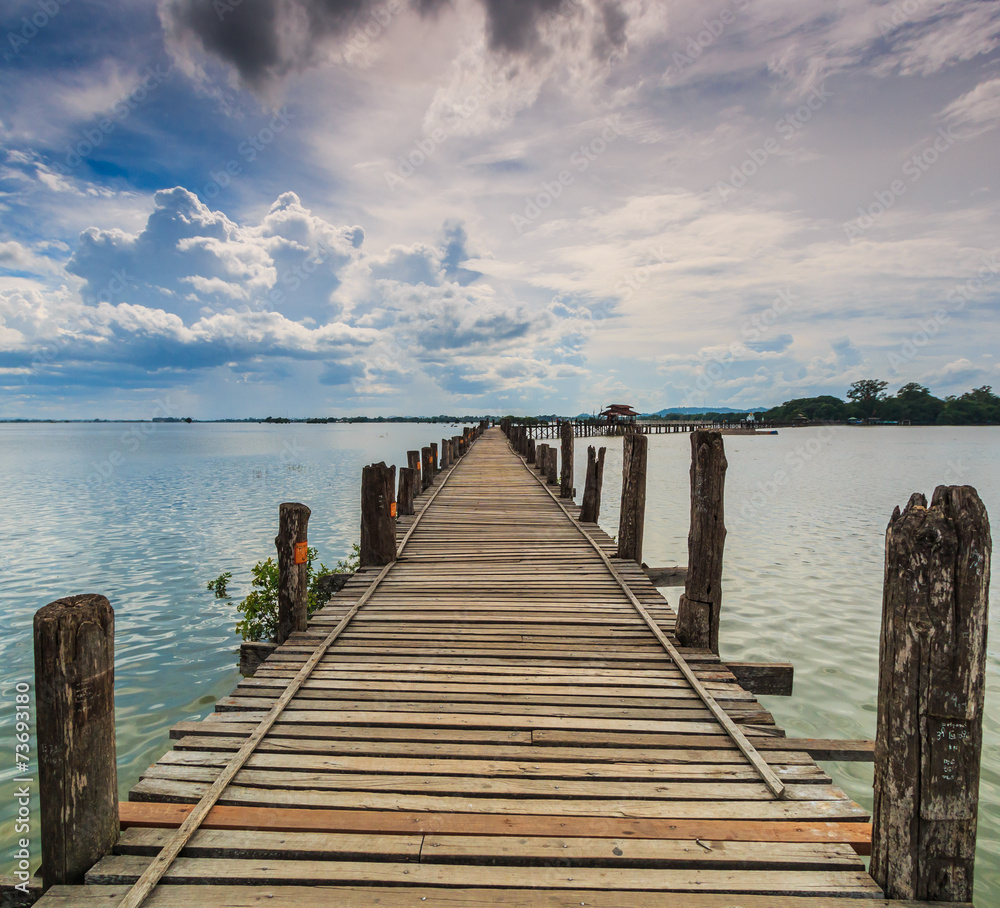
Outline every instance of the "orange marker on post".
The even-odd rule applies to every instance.
[[[397,504],[395,501],[390,503],[390,515],[393,519],[397,517]]]
[[[307,563],[308,559],[308,545],[307,540],[294,545],[294,564],[298,565]]]

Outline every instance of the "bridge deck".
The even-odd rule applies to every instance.
[[[803,751],[767,749],[766,762],[787,788],[778,800],[681,672],[580,528],[613,558],[614,544],[594,525],[581,525],[569,517],[494,429],[418,500],[419,523],[398,559],[328,650],[146,901],[147,906],[405,906],[539,905],[827,908],[846,897],[882,899],[850,842],[864,841],[867,817]],[[200,798],[323,639],[352,610],[379,572],[367,570],[352,582],[203,721],[183,723],[174,730],[176,745],[145,773],[122,808],[124,831],[117,848],[90,871],[86,886],[54,888],[42,901],[44,908],[117,904]],[[710,652],[682,651],[696,676],[751,741],[778,733],[771,717]],[[613,560],[614,566],[659,626],[669,634],[674,614],[636,565]],[[401,538],[415,518],[400,520]]]

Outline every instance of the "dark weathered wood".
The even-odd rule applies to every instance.
[[[381,566],[391,563],[396,557],[396,517],[392,516],[391,506],[394,500],[395,467],[389,467],[383,462],[363,467],[361,498],[360,563],[362,567]]]
[[[554,446],[548,446],[546,452],[546,478],[549,485],[556,485],[558,482],[558,449]]]
[[[307,532],[310,510],[306,505],[298,503],[282,503],[279,508],[279,532],[275,539],[279,573],[278,596],[278,622],[275,638],[277,644],[283,643],[292,633],[304,631],[308,624],[308,574],[306,561],[300,559],[300,563],[296,564],[296,547],[307,543]]]
[[[547,471],[548,457],[547,452],[549,448],[548,444],[543,443],[538,446],[537,452],[536,467],[540,475],[545,475]]]
[[[618,539],[618,556],[623,559],[633,560],[641,565],[646,489],[647,440],[646,435],[630,434],[623,437],[623,478]]]
[[[425,486],[422,481],[421,456],[420,451],[415,450],[407,451],[407,467],[414,472],[414,496],[419,495]]]
[[[245,677],[252,677],[263,662],[275,651],[278,645],[272,642],[256,641],[242,641],[240,648],[240,673]]]
[[[425,490],[432,484],[434,471],[433,469],[430,446],[421,448],[421,481],[422,489]]]
[[[119,834],[114,701],[114,613],[107,598],[96,594],[84,594],[58,600],[40,609],[34,616],[35,699],[40,797],[40,831],[44,888],[63,883],[81,883],[88,869],[114,846]]]
[[[678,566],[670,567],[651,567],[643,563],[642,568],[644,572],[654,586],[683,586],[685,582],[687,573],[687,568]]]
[[[397,516],[409,516],[415,514],[414,501],[416,493],[416,474],[410,467],[402,467],[399,471],[399,477],[397,503]]]
[[[758,694],[785,696],[791,696],[793,687],[794,667],[789,663],[726,662],[726,666],[745,690]]]
[[[692,461],[690,471],[690,526],[688,540],[688,569],[685,581],[685,591],[679,600],[675,633],[679,642],[686,646],[709,649],[719,654],[719,627],[721,611],[723,554],[726,531],[724,520],[724,488],[727,465],[722,436],[719,431],[699,430],[691,433]]]
[[[572,421],[564,421],[561,426],[561,460],[560,483],[560,498],[572,498],[574,490],[573,481],[574,438]]]
[[[466,452],[466,444],[463,436],[455,436],[453,440],[456,446],[457,452],[457,459],[464,456]]]
[[[588,446],[585,486],[579,521],[584,522],[596,523],[599,519],[603,481],[603,473],[606,448],[602,446],[598,453],[593,446]]]
[[[874,758],[874,750],[875,744],[873,740],[823,739],[812,739],[776,737],[769,739],[755,739],[755,747],[760,751],[804,751],[816,760],[847,762],[872,762]]]
[[[43,888],[36,878],[29,878],[23,881],[16,876],[0,875],[0,908],[29,908],[39,900],[43,893]]]
[[[441,469],[444,470],[448,468],[452,465],[451,454],[451,442],[447,439],[442,439],[440,448],[441,458]]]
[[[534,464],[536,461],[536,446],[535,439],[531,437],[527,438],[526,453],[526,459],[528,464]]]
[[[972,899],[981,753],[991,540],[987,513],[975,489],[966,485],[936,488],[929,509],[924,496],[915,492],[902,514],[897,506],[887,527],[875,768],[873,841],[871,873],[890,897],[964,902]]]
[[[441,470],[438,459],[438,446],[436,442],[432,442],[430,445],[430,460],[432,476],[437,475]]]

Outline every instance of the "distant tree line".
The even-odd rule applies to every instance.
[[[853,383],[846,393],[847,401],[828,395],[790,400],[763,413],[764,420],[775,422],[792,422],[800,416],[810,420],[833,421],[845,421],[853,418],[927,425],[963,425],[1000,423],[1000,397],[993,393],[991,386],[985,385],[959,395],[949,395],[942,399],[932,395],[928,388],[915,382],[906,383],[893,395],[887,393],[889,383],[876,379],[865,379]]]

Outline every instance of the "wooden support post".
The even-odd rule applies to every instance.
[[[83,884],[85,873],[115,845],[119,835],[114,702],[114,612],[105,596],[87,593],[58,600],[38,610],[34,619],[35,691],[40,799],[40,831],[44,888],[62,884]],[[17,696],[27,698],[27,685],[17,685]]]
[[[528,464],[534,464],[536,460],[536,446],[534,438],[527,438],[527,450],[526,459]]]
[[[685,591],[679,600],[675,633],[682,646],[710,649],[714,654],[719,654],[719,626],[721,613],[723,552],[726,535],[724,520],[724,487],[727,464],[721,432],[714,430],[699,430],[691,433],[692,461],[690,471],[690,524],[688,540],[688,569],[685,579]]]
[[[579,521],[595,523],[599,520],[603,479],[603,473],[606,448],[602,446],[597,453],[594,446],[588,446],[587,457],[587,467],[584,493]]]
[[[421,460],[422,490],[426,490],[432,483],[433,479],[433,470],[431,464],[431,451],[430,447],[423,447],[421,450]]]
[[[432,478],[440,472],[440,467],[438,461],[438,447],[436,442],[432,442],[430,445],[430,456],[431,472]]]
[[[274,642],[279,645],[285,642],[292,633],[306,631],[308,619],[308,575],[306,557],[308,523],[311,511],[306,505],[298,503],[282,503],[279,508],[279,532],[274,541],[276,547],[279,573],[278,590],[278,621]]]
[[[548,446],[546,453],[546,475],[548,484],[555,485],[558,483],[558,452],[556,446]]]
[[[546,474],[548,460],[547,453],[549,446],[543,443],[537,447],[536,462],[537,471],[542,475]]]
[[[414,494],[419,495],[425,487],[422,482],[421,457],[420,451],[414,450],[407,452],[407,466],[414,472]]]
[[[637,434],[630,434],[623,437],[623,477],[618,540],[618,557],[641,564],[646,488],[647,437]]]
[[[397,503],[397,516],[409,516],[415,513],[414,503],[416,478],[413,470],[407,466],[399,469],[399,477]]]
[[[441,443],[441,469],[444,470],[448,468],[452,465],[451,452],[452,446],[450,440],[442,438]]]
[[[392,512],[395,474],[395,467],[389,467],[383,462],[363,467],[361,500],[360,567],[381,567],[394,561],[396,557],[396,518]]]
[[[573,498],[574,448],[574,427],[572,422],[566,420],[561,427],[561,460],[560,483],[560,498]]]
[[[888,898],[954,902],[972,902],[981,753],[991,542],[988,515],[975,489],[968,486],[939,486],[928,509],[924,495],[915,492],[902,514],[897,506],[887,527],[878,700],[871,873]]]

